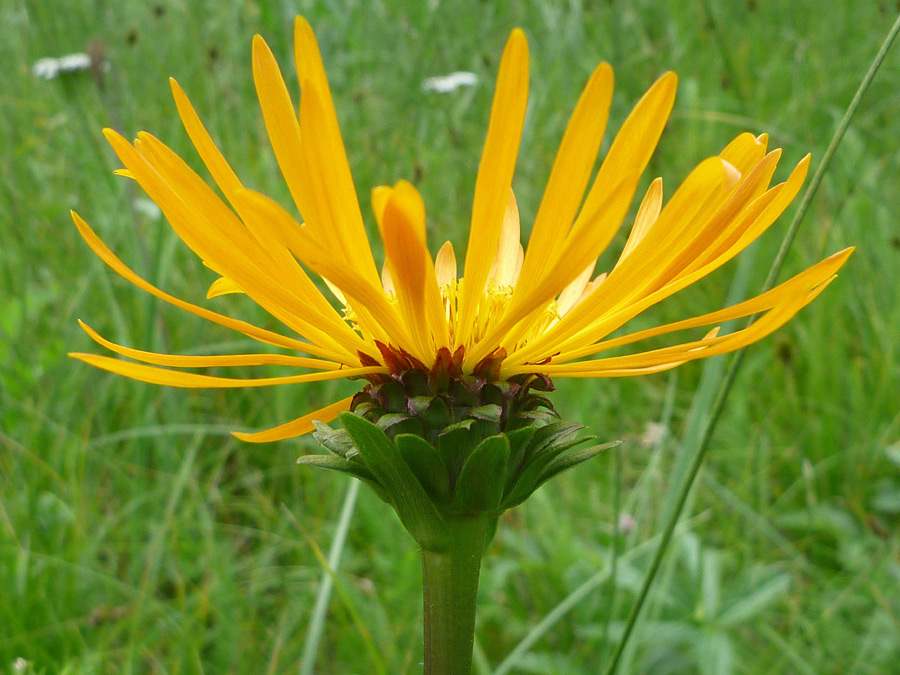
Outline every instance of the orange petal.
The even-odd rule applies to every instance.
[[[394,283],[400,310],[409,332],[418,348],[413,353],[427,366],[433,361],[436,350],[441,347],[449,347],[449,335],[443,307],[443,301],[437,282],[433,264],[425,242],[425,208],[420,195],[412,185],[405,181],[399,181],[391,192],[383,213],[383,218],[379,223],[387,257],[387,265]]]

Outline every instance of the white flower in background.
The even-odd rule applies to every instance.
[[[477,78],[476,74],[466,71],[458,71],[442,76],[437,76],[428,78],[423,81],[422,86],[423,91],[439,93],[448,93],[462,87],[474,86],[477,82]]]
[[[57,58],[50,57],[40,59],[32,65],[32,71],[34,75],[48,80],[56,78],[60,73],[64,73],[89,70],[91,68],[92,60],[90,55],[86,53],[73,53]]]

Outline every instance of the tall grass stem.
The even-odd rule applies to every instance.
[[[661,540],[627,620],[623,633],[609,662],[603,672],[607,675],[615,673],[663,559],[688,496],[701,467],[726,401],[743,361],[745,350],[739,350],[730,363],[711,409],[709,418],[691,461],[690,468],[679,489],[676,506],[665,525]],[[846,131],[864,95],[877,73],[900,29],[900,16],[899,14],[866,72],[805,192],[795,215],[786,233],[766,280],[763,291],[767,291],[773,287],[807,210],[819,187],[832,158]]]
[[[333,575],[339,566],[345,544],[349,526],[354,514],[360,482],[354,479],[350,483],[344,499],[339,518],[327,559],[328,568],[324,570],[304,643],[299,671],[300,675],[312,675],[326,617],[333,587]]]

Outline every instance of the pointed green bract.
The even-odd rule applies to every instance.
[[[325,455],[306,455],[298,458],[296,463],[343,473],[359,479],[371,487],[383,500],[387,500],[387,493],[369,469],[364,465],[335,456]]]
[[[541,474],[535,487],[535,489],[544,483],[557,475],[593,458],[604,451],[620,445],[622,441],[614,441],[609,443],[580,450],[572,453],[559,456],[548,465]]]
[[[451,509],[455,512],[466,515],[475,515],[494,512],[500,505],[505,485],[505,472],[510,452],[509,439],[503,434],[487,438],[478,445],[465,462],[455,485]]]
[[[444,504],[449,500],[450,490],[450,483],[447,468],[437,449],[432,446],[419,436],[411,434],[401,434],[395,438],[394,442],[401,455],[431,498],[438,504]]]
[[[432,551],[442,551],[448,544],[449,532],[439,511],[397,448],[377,426],[352,413],[342,413],[340,418],[355,444],[367,466],[385,490],[405,527],[423,548]]]

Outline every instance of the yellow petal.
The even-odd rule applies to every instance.
[[[211,376],[143,365],[109,357],[85,353],[70,353],[69,356],[83,361],[93,366],[137,380],[154,384],[184,388],[237,388],[270,386],[356,377],[374,374],[388,374],[388,369],[382,366],[360,367],[289,376],[245,379]]]
[[[612,67],[602,62],[595,70],[588,81],[573,112],[558,151],[531,233],[523,267],[523,292],[527,292],[553,264],[578,211],[602,142],[612,98],[614,77]]]
[[[762,159],[766,152],[768,140],[768,134],[763,134],[757,137],[745,132],[733,139],[722,151],[719,156],[734,166],[740,173],[745,174]]]
[[[266,128],[276,159],[296,205],[305,220],[309,221],[317,218],[318,214],[313,212],[300,160],[302,156],[301,147],[301,130],[290,95],[285,84],[281,71],[271,50],[261,36],[257,35],[253,38],[252,63],[254,81]],[[327,237],[328,231],[324,230],[322,234]]]
[[[277,242],[267,239],[266,232],[255,228],[253,220],[245,219],[244,223],[260,244],[274,259],[271,269],[277,274],[283,286],[292,289],[324,319],[330,331],[347,334],[352,339],[348,328],[287,250]],[[185,93],[174,79],[170,79],[174,99],[185,128],[202,159],[225,196],[236,208],[234,196],[243,186],[209,135]],[[292,105],[286,91],[277,87],[278,73],[270,73],[267,77],[276,79],[275,86],[266,87],[262,100],[263,110],[276,132],[280,125],[296,126]],[[267,48],[263,48],[261,60],[270,66],[260,66],[265,71],[277,66],[271,58],[271,54],[265,55]],[[289,149],[299,149],[299,135],[292,143],[290,131],[282,138]],[[279,112],[283,114],[285,103],[288,109],[286,120],[279,118]],[[284,161],[295,162],[291,156],[283,157]],[[284,153],[284,148],[279,144],[279,152]]]
[[[656,178],[650,185],[638,210],[632,230],[620,256],[617,265],[621,263],[634,249],[641,241],[658,218],[661,210],[663,194],[662,187],[662,178]]]
[[[253,433],[232,432],[235,437],[245,442],[260,443],[278,441],[306,434],[314,429],[313,420],[326,424],[332,421],[342,412],[349,411],[353,396],[349,397],[305,415],[295,420],[267,430]]]
[[[449,347],[449,337],[443,304],[432,261],[425,242],[425,207],[420,195],[412,185],[405,181],[399,181],[391,192],[383,213],[383,220],[379,222],[379,226],[401,314],[416,346],[412,353],[427,366],[433,362],[435,351],[441,347]]]
[[[389,198],[393,189],[389,186],[381,185],[373,188],[370,193],[373,212],[375,216],[376,221],[381,221]]]
[[[723,161],[724,175],[720,190],[705,202],[705,208],[695,213],[691,219],[678,223],[662,222],[647,239],[642,249],[646,264],[640,273],[641,284],[634,287],[633,297],[652,292],[679,276],[688,267],[695,264],[720,238],[728,236],[729,231],[739,228],[742,222],[749,220],[761,201],[756,199],[768,184],[780,156],[780,150],[771,153],[745,176],[741,177],[730,163]]]
[[[332,371],[339,370],[347,366],[341,363],[281,354],[264,354],[212,355],[206,356],[162,354],[129,348],[112,342],[104,338],[80,319],[79,324],[92,339],[102,346],[120,355],[154,365],[173,367],[255,366],[270,365],[278,365]]]
[[[699,255],[694,258],[685,268],[682,274],[687,274],[706,266],[723,257],[730,259],[762,234],[781,214],[797,195],[805,180],[810,164],[810,156],[806,155],[798,164],[785,182],[769,190],[770,199],[766,202],[759,200],[765,206],[755,218],[735,219],[733,227],[725,229],[719,237]]]
[[[635,374],[628,370],[658,367],[661,371],[691,360],[709,357],[739,349],[765,337],[779,328],[822,292],[834,277],[831,277],[816,288],[804,294],[790,298],[769,311],[748,327],[725,336],[713,337],[633,355],[555,365],[540,366],[540,371],[554,377],[611,377]],[[519,368],[509,368],[509,375],[519,372]]]
[[[356,192],[339,132],[334,128],[326,110],[328,96],[312,80],[301,83],[300,121],[302,136],[303,179],[316,216],[314,220],[307,218],[307,222],[315,226],[316,237],[326,234],[337,241],[337,251],[355,268],[358,275],[373,285],[380,283],[363,223]]]
[[[460,290],[458,331],[456,338],[457,345],[468,343],[474,323],[474,319],[498,244],[518,151],[528,98],[528,47],[524,32],[515,28],[508,39],[501,61],[491,112],[489,126],[476,181],[470,236],[465,259],[465,282]]]
[[[623,124],[603,161],[583,206],[566,240],[568,248],[577,247],[585,232],[593,227],[600,206],[609,200],[605,193],[614,185],[627,192],[629,205],[638,181],[653,153],[673,107],[678,78],[671,71],[660,77],[638,102]],[[610,228],[601,239],[601,252],[615,234],[615,230]],[[621,181],[621,177],[628,177],[627,181]]]
[[[521,263],[519,256],[521,248],[520,237],[520,224],[519,213],[514,193],[510,190],[497,250],[488,278],[488,282],[498,286],[514,286]]]
[[[598,306],[577,331],[570,326],[565,338],[559,337],[560,333],[547,336],[544,345],[533,344],[511,356],[510,365],[541,360],[541,348],[545,355],[585,348],[618,328],[651,306],[692,284],[732,259],[772,224],[791,201],[801,186],[808,162],[805,158],[786,181],[758,198],[745,209],[733,231],[742,234],[726,251],[719,251],[715,258],[705,253],[697,255],[698,265],[692,264],[661,287],[648,293],[629,293],[660,264],[648,251],[649,266],[632,269],[630,278],[622,275],[610,279],[607,283],[618,283],[618,288],[605,287],[577,306],[579,311],[590,304]],[[618,302],[609,302],[613,297],[618,297]],[[605,299],[606,305],[598,305]],[[575,314],[574,310],[567,318]]]
[[[339,288],[353,307],[362,328],[375,336],[397,346],[404,347],[410,344],[411,340],[404,324],[389,301],[379,280],[375,286],[358,276],[355,270],[335,258],[330,251],[323,250],[312,238],[306,228],[302,227],[278,204],[264,195],[250,190],[242,190],[238,197],[243,209],[257,219],[261,227],[267,228],[272,238],[282,243],[303,263]]]
[[[538,312],[543,304],[575,279],[584,267],[600,255],[615,235],[629,207],[640,176],[649,161],[670,114],[674,102],[677,78],[672,72],[662,75],[638,102],[622,126],[600,168],[578,216],[553,264],[542,278],[531,281],[536,290],[527,294],[517,289],[503,321],[498,323],[497,333],[501,325],[505,331],[513,318],[521,323],[502,340],[508,351],[517,343],[530,321],[524,316]],[[550,331],[558,331],[564,328],[565,321],[561,321]],[[720,175],[722,170],[722,160],[717,158]],[[529,350],[536,350],[538,345],[531,343]],[[572,317],[574,310],[566,318]]]
[[[243,293],[242,289],[230,279],[226,277],[221,277],[212,283],[207,292],[207,299],[211,299],[222,295]]]
[[[551,300],[558,295],[583,272],[584,268],[595,261],[602,247],[606,232],[617,227],[628,208],[631,196],[625,189],[617,189],[631,181],[631,176],[624,176],[604,194],[606,201],[598,205],[594,229],[585,235],[579,250],[565,251],[549,273],[527,293],[517,286],[502,318],[495,322],[476,346],[465,354],[467,362],[475,364],[492,352],[498,344],[512,354],[515,347],[532,328],[536,316],[542,314]]]
[[[561,317],[566,315],[582,296],[583,293],[589,282],[596,263],[590,263],[576,279],[566,287],[560,295],[557,301],[557,314]]]
[[[388,266],[386,262],[382,269],[381,277],[383,286],[385,291],[388,295],[396,297],[396,288]]]
[[[331,157],[329,180],[343,199],[338,205],[343,217],[339,223],[345,243],[349,248],[352,258],[359,267],[361,274],[371,282],[377,279],[377,273],[359,207],[358,201],[329,86],[317,41],[310,25],[304,18],[297,16],[294,25],[294,53],[298,78],[301,88],[301,100],[311,90],[316,92],[319,116],[313,121],[306,119],[300,124],[304,134],[313,133],[317,142],[321,141],[322,149]]]
[[[435,269],[437,281],[440,286],[446,286],[451,285],[457,280],[457,265],[453,247],[450,241],[446,241],[438,252],[435,262]]]
[[[646,275],[664,265],[668,250],[660,248],[645,256],[631,255],[609,274],[605,281],[548,331],[513,356],[515,362],[539,360],[558,351],[563,342],[594,322],[619,303],[624,303],[638,293],[645,285]],[[706,160],[696,167],[677,190],[644,240],[644,247],[652,231],[666,226],[688,228],[696,214],[703,212],[719,193],[723,177],[722,162],[717,156]],[[578,259],[578,253],[573,250],[567,258],[574,261]],[[557,275],[566,275],[566,269],[559,269]],[[609,213],[609,209],[601,209],[600,215]]]
[[[216,183],[222,190],[226,197],[230,202],[230,195],[243,186],[240,181],[212,140],[184,91],[174,78],[170,78],[170,85],[179,115],[188,135],[201,157]]]
[[[582,357],[672,332],[728,321],[769,310],[788,296],[797,294],[799,289],[811,289],[817,287],[833,276],[847,260],[854,249],[850,247],[832,255],[766,292],[730,307],[703,315],[626,335],[575,350],[565,351],[553,359],[557,363]]]
[[[283,280],[290,272],[279,267],[278,263],[204,181],[191,170],[174,152],[153,136],[143,133],[133,147],[119,135],[106,129],[106,136],[124,164],[130,168],[141,186],[158,205],[183,241],[217,272],[232,279],[257,303],[286,325],[316,343],[344,349],[352,356],[361,348],[361,341],[345,324],[342,328],[330,306],[327,313],[320,312],[305,299],[283,284]],[[323,330],[322,325],[330,325],[334,330]]]
[[[225,316],[177,298],[159,289],[143,279],[121,261],[99,238],[85,221],[72,210],[71,215],[81,235],[96,255],[121,276],[142,290],[166,302],[211,322],[231,329],[264,343],[339,361],[348,357],[344,352],[325,348],[278,334],[242,321]]]

